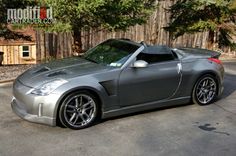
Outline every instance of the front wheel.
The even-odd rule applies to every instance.
[[[214,77],[210,75],[205,75],[199,79],[195,85],[192,95],[193,102],[198,104],[201,105],[206,105],[211,103],[215,100],[217,96],[217,92],[218,86],[216,81]]]
[[[64,101],[63,101],[59,111],[59,117],[62,124],[67,127],[76,130],[84,128],[91,126],[94,122],[97,116],[98,112],[98,103],[96,97],[89,92],[85,91],[78,91],[76,92],[71,94],[66,97]]]

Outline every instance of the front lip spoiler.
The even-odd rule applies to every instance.
[[[25,110],[18,105],[16,100],[14,97],[11,102],[11,105],[12,109],[14,112],[16,114],[23,119],[28,121],[30,122],[43,124],[51,126],[56,126],[56,119],[44,116],[40,116],[27,113]]]

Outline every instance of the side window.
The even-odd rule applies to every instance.
[[[137,56],[137,60],[143,60],[150,64],[161,62],[167,61],[174,60],[174,58],[172,54],[151,54],[145,53],[141,53]]]
[[[22,56],[23,58],[27,57],[31,57],[30,56],[29,46],[22,46]]]

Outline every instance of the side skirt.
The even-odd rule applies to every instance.
[[[106,111],[102,113],[102,117],[103,119],[106,118],[118,116],[132,113],[137,112],[153,109],[158,108],[181,105],[189,103],[191,98],[190,96],[186,97],[182,97],[168,100],[163,100],[155,102],[151,102],[143,104],[136,105],[124,107],[117,109]]]

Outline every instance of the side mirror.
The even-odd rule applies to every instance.
[[[146,61],[140,60],[136,60],[138,61],[135,61],[132,67],[137,68],[144,68],[148,66],[148,63]]]

